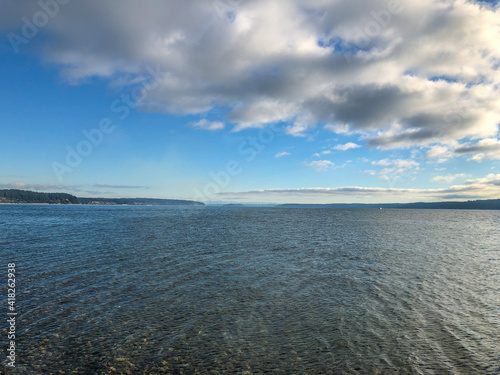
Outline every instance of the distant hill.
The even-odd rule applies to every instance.
[[[348,208],[355,208],[378,209],[378,208],[393,209],[471,209],[494,210],[500,210],[500,199],[493,199],[489,200],[479,200],[459,202],[458,201],[452,202],[421,202],[401,204],[400,203],[388,204],[342,204],[338,203],[332,204],[284,204],[277,206],[280,207],[299,208],[310,207]]]
[[[50,204],[85,204],[108,205],[189,205],[204,206],[205,203],[187,200],[162,199],[146,198],[78,198],[70,194],[62,193],[44,193],[21,190],[13,189],[0,189],[0,203],[27,203]]]
[[[42,193],[22,190],[12,189],[8,189],[4,190],[0,190],[0,203],[27,203],[50,204],[80,204],[78,198],[72,195],[64,193]]]

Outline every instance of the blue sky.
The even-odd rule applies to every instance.
[[[363,7],[338,1],[255,1],[217,0],[210,2],[120,2],[120,8],[110,1],[88,3],[50,0],[38,2],[2,1],[0,61],[0,188],[20,188],[41,191],[62,191],[80,196],[180,198],[214,202],[398,202],[500,198],[499,141],[500,104],[500,9],[495,3],[455,1],[367,1]]]

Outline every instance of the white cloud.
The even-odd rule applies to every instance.
[[[335,164],[332,162],[328,160],[316,160],[318,161],[313,161],[309,163],[306,164],[306,166],[311,167],[315,169],[320,172],[323,172],[328,170],[329,169],[333,168]]]
[[[167,2],[123,0],[119,8],[110,0],[95,2],[70,2],[26,45],[19,46],[22,51],[41,53],[44,61],[58,66],[63,77],[76,84],[92,77],[102,77],[112,82],[128,82],[147,76],[146,67],[158,67],[164,74],[160,84],[138,100],[140,110],[182,114],[203,114],[215,108],[228,108],[227,122],[236,123],[236,130],[289,121],[286,133],[295,136],[304,136],[319,124],[325,124],[324,129],[343,134],[360,133],[365,135],[368,146],[387,149],[420,145],[437,145],[459,140],[479,141],[497,136],[500,119],[500,7],[474,1],[402,0],[400,10],[388,14],[391,19],[383,25],[373,17],[373,12],[388,12],[386,0],[366,0],[361,7],[358,2],[310,0],[258,0],[239,2],[222,11],[211,2],[172,0]],[[22,18],[40,10],[37,2],[11,2],[1,11],[0,24],[1,31],[21,34]],[[498,157],[487,152],[471,157],[479,161]],[[378,27],[375,33],[369,26],[375,23]]]
[[[435,189],[419,189],[368,187],[351,186],[330,188],[326,187],[289,189],[272,189],[235,192],[224,192],[219,195],[241,201],[250,200],[269,201],[285,203],[295,202],[310,203],[355,202],[401,202],[456,200],[479,199],[494,199],[500,197],[500,174],[490,174],[483,178],[467,181],[462,185],[454,185],[447,188]]]
[[[433,177],[431,181],[435,182],[444,183],[450,183],[454,181],[455,179],[459,178],[463,178],[467,177],[467,175],[463,173],[459,173],[459,174],[450,175],[440,176]]]
[[[407,159],[395,159],[391,160],[386,158],[378,161],[374,161],[373,160],[372,165],[376,165],[390,167],[403,168],[407,168],[418,167],[419,163],[413,160]]]
[[[337,134],[341,134],[350,135],[354,133],[350,128],[348,124],[326,124],[323,128],[326,130],[333,132]]]
[[[320,157],[322,155],[327,155],[332,153],[332,151],[330,150],[324,150],[320,152],[318,152],[313,154],[314,157]]]
[[[341,144],[334,146],[334,149],[344,151],[351,149],[360,148],[361,146],[357,144],[352,142],[349,142],[345,144]]]
[[[455,155],[452,148],[451,150],[449,145],[445,145],[437,144],[439,145],[434,145],[430,147],[426,154],[426,158],[436,159],[437,164],[438,163],[443,163],[447,161],[455,156]]]
[[[285,156],[287,156],[292,155],[288,152],[280,152],[276,154],[275,157],[275,158],[279,158]]]
[[[382,166],[385,167],[379,173],[380,178],[384,180],[395,180],[399,178],[406,173],[415,173],[415,171],[419,169],[420,164],[414,160],[408,159],[386,159],[388,158],[380,160],[371,162],[372,165]]]
[[[476,142],[467,142],[461,143],[455,142],[445,145],[440,144],[430,147],[426,155],[427,157],[435,159],[439,163],[445,162],[454,157],[468,155],[468,160],[480,162],[488,160],[500,160],[500,139],[494,138],[485,138],[479,140]]]
[[[285,133],[296,137],[305,137],[307,136],[306,132],[313,126],[311,126],[307,124],[297,123],[293,123],[295,124],[290,125],[285,128]]]
[[[474,144],[468,143],[463,144],[459,147],[454,150],[455,153],[460,155],[467,154],[475,154],[469,159],[480,162],[486,160],[500,160],[500,140],[495,138],[487,138],[481,140]]]
[[[205,119],[202,119],[197,122],[191,124],[192,127],[205,130],[212,130],[210,131],[224,129],[225,126],[224,123],[217,121],[209,121]]]
[[[477,179],[469,180],[468,180],[464,183],[471,185],[483,185],[496,186],[500,186],[500,174],[488,174],[486,177]]]

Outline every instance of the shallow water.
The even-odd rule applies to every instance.
[[[15,374],[64,373],[100,374],[117,373],[169,373],[386,374],[496,374],[500,373],[500,211],[432,210],[369,210],[314,208],[171,207],[0,205],[0,253],[4,270],[2,304],[6,304],[7,263],[16,262],[17,282],[17,358]],[[7,333],[5,324],[2,328],[2,345]]]

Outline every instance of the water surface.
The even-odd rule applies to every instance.
[[[455,210],[367,210],[319,208],[171,207],[0,205],[0,251],[3,267],[15,261],[17,270],[18,346],[17,374],[69,373],[94,374],[122,373],[145,374],[176,373],[379,374],[499,374],[500,366],[500,212]],[[2,326],[2,337],[6,336],[6,325]]]

